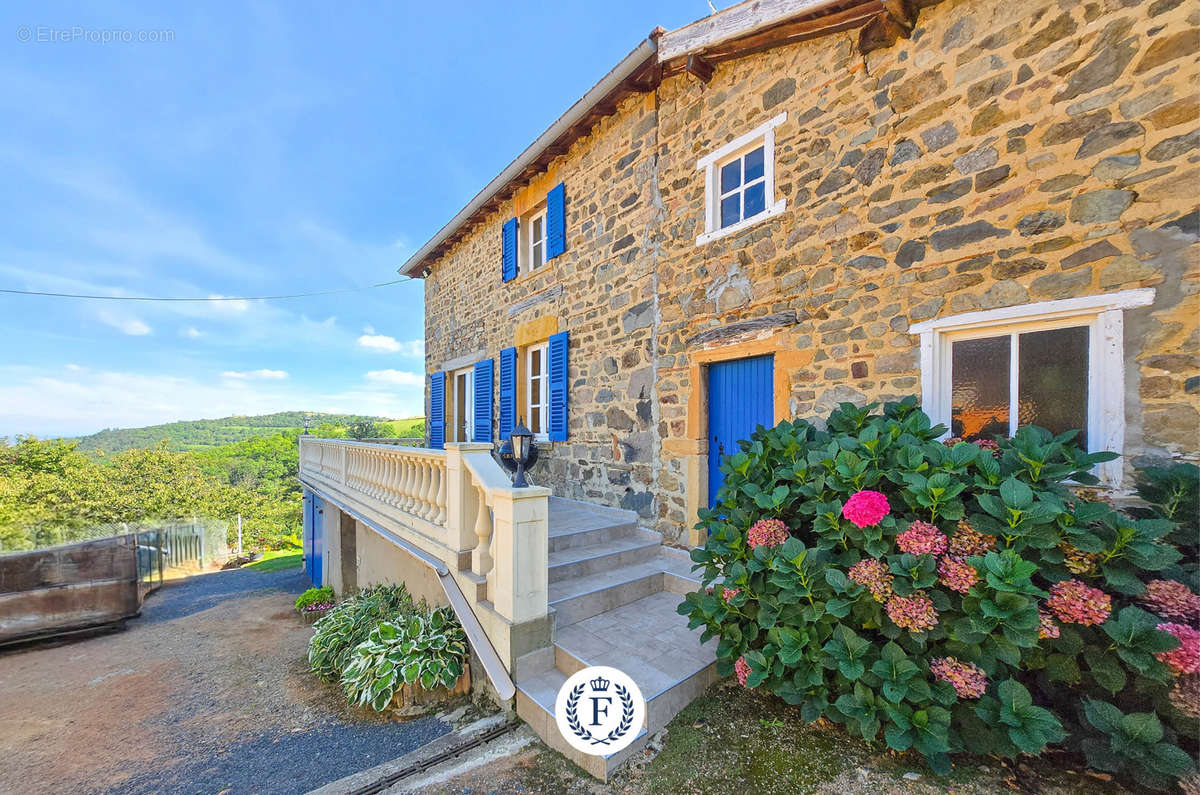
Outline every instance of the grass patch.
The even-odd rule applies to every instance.
[[[423,437],[425,430],[425,417],[415,417],[411,418],[392,420],[378,423],[385,438],[404,438]]]
[[[303,553],[301,549],[295,548],[289,548],[278,550],[271,550],[263,553],[261,558],[241,568],[251,569],[261,572],[270,572],[298,567],[303,564]]]

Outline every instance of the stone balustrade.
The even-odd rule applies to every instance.
[[[541,632],[529,625],[548,626],[548,489],[540,487],[514,489],[507,474],[491,456],[491,445],[476,443],[447,444],[445,450],[302,436],[300,440],[300,480],[334,503],[446,564],[503,661],[511,665],[529,640]]]

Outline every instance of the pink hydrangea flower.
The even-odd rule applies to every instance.
[[[959,698],[964,699],[977,699],[985,693],[988,681],[985,672],[979,667],[972,663],[959,660],[953,657],[943,657],[930,660],[930,670],[936,680],[948,682],[953,686]]]
[[[1146,593],[1140,598],[1148,608],[1161,617],[1170,619],[1193,620],[1200,618],[1200,597],[1192,592],[1187,585],[1177,581],[1159,579],[1147,583]]]
[[[784,543],[790,536],[787,526],[780,519],[761,519],[753,524],[747,534],[748,545],[752,548],[760,546],[778,546]]]
[[[722,588],[722,598],[727,602],[733,599],[741,592],[741,588]]]
[[[925,554],[940,554],[947,549],[947,538],[935,525],[918,520],[911,523],[909,528],[897,536],[896,541],[897,545],[902,552],[916,555]]]
[[[734,668],[735,674],[740,684],[745,688],[747,679],[751,671],[750,666],[746,661],[744,655],[734,662]]]
[[[842,515],[858,527],[861,528],[877,524],[890,513],[890,506],[885,495],[876,491],[864,490],[855,493],[848,498],[842,509]]]
[[[996,536],[984,534],[976,530],[965,519],[958,521],[954,535],[949,538],[947,551],[950,556],[960,559],[984,554],[996,544]]]
[[[948,448],[952,448],[963,441],[962,437],[956,436],[951,436],[946,439],[942,442],[944,446]]]
[[[978,573],[975,568],[965,561],[946,556],[940,559],[938,566],[938,572],[939,582],[948,589],[961,593],[967,593],[970,589],[979,579]]]
[[[911,596],[905,597],[894,595],[887,601],[885,608],[889,618],[900,628],[913,632],[918,632],[930,630],[938,625],[938,614],[932,602],[924,592],[916,591]]]
[[[848,575],[851,580],[867,588],[876,602],[885,603],[892,594],[892,583],[894,578],[884,563],[874,558],[866,558],[856,563],[850,567]]]
[[[1092,626],[1104,623],[1112,612],[1111,596],[1076,579],[1057,582],[1050,589],[1050,595],[1046,602],[1047,607],[1060,622]]]
[[[1001,451],[998,443],[993,440],[978,439],[973,441],[977,446],[984,450],[990,451],[995,458],[999,458],[1001,454]]]
[[[1051,615],[1044,611],[1039,609],[1039,630],[1038,635],[1040,639],[1054,639],[1059,638],[1061,633],[1060,629],[1053,619]]]
[[[1174,623],[1162,623],[1157,625],[1157,629],[1170,633],[1179,640],[1181,645],[1177,648],[1169,651],[1155,653],[1156,657],[1165,664],[1172,673],[1176,675],[1200,673],[1200,630],[1185,625]]]

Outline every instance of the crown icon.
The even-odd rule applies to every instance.
[[[600,676],[590,681],[589,684],[591,688],[594,692],[604,692],[608,690],[610,683],[610,681]]]

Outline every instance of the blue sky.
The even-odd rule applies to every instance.
[[[200,3],[4,4],[0,20],[0,288],[116,295],[243,296],[367,285],[397,278],[396,268],[656,25],[674,28],[709,13],[706,0],[613,0],[603,3]],[[416,282],[359,293],[279,302],[172,304],[70,300],[0,295],[0,434],[69,435],[176,420],[287,410],[339,411],[404,416],[422,413],[422,287]],[[96,41],[108,31],[147,32],[166,41]]]

